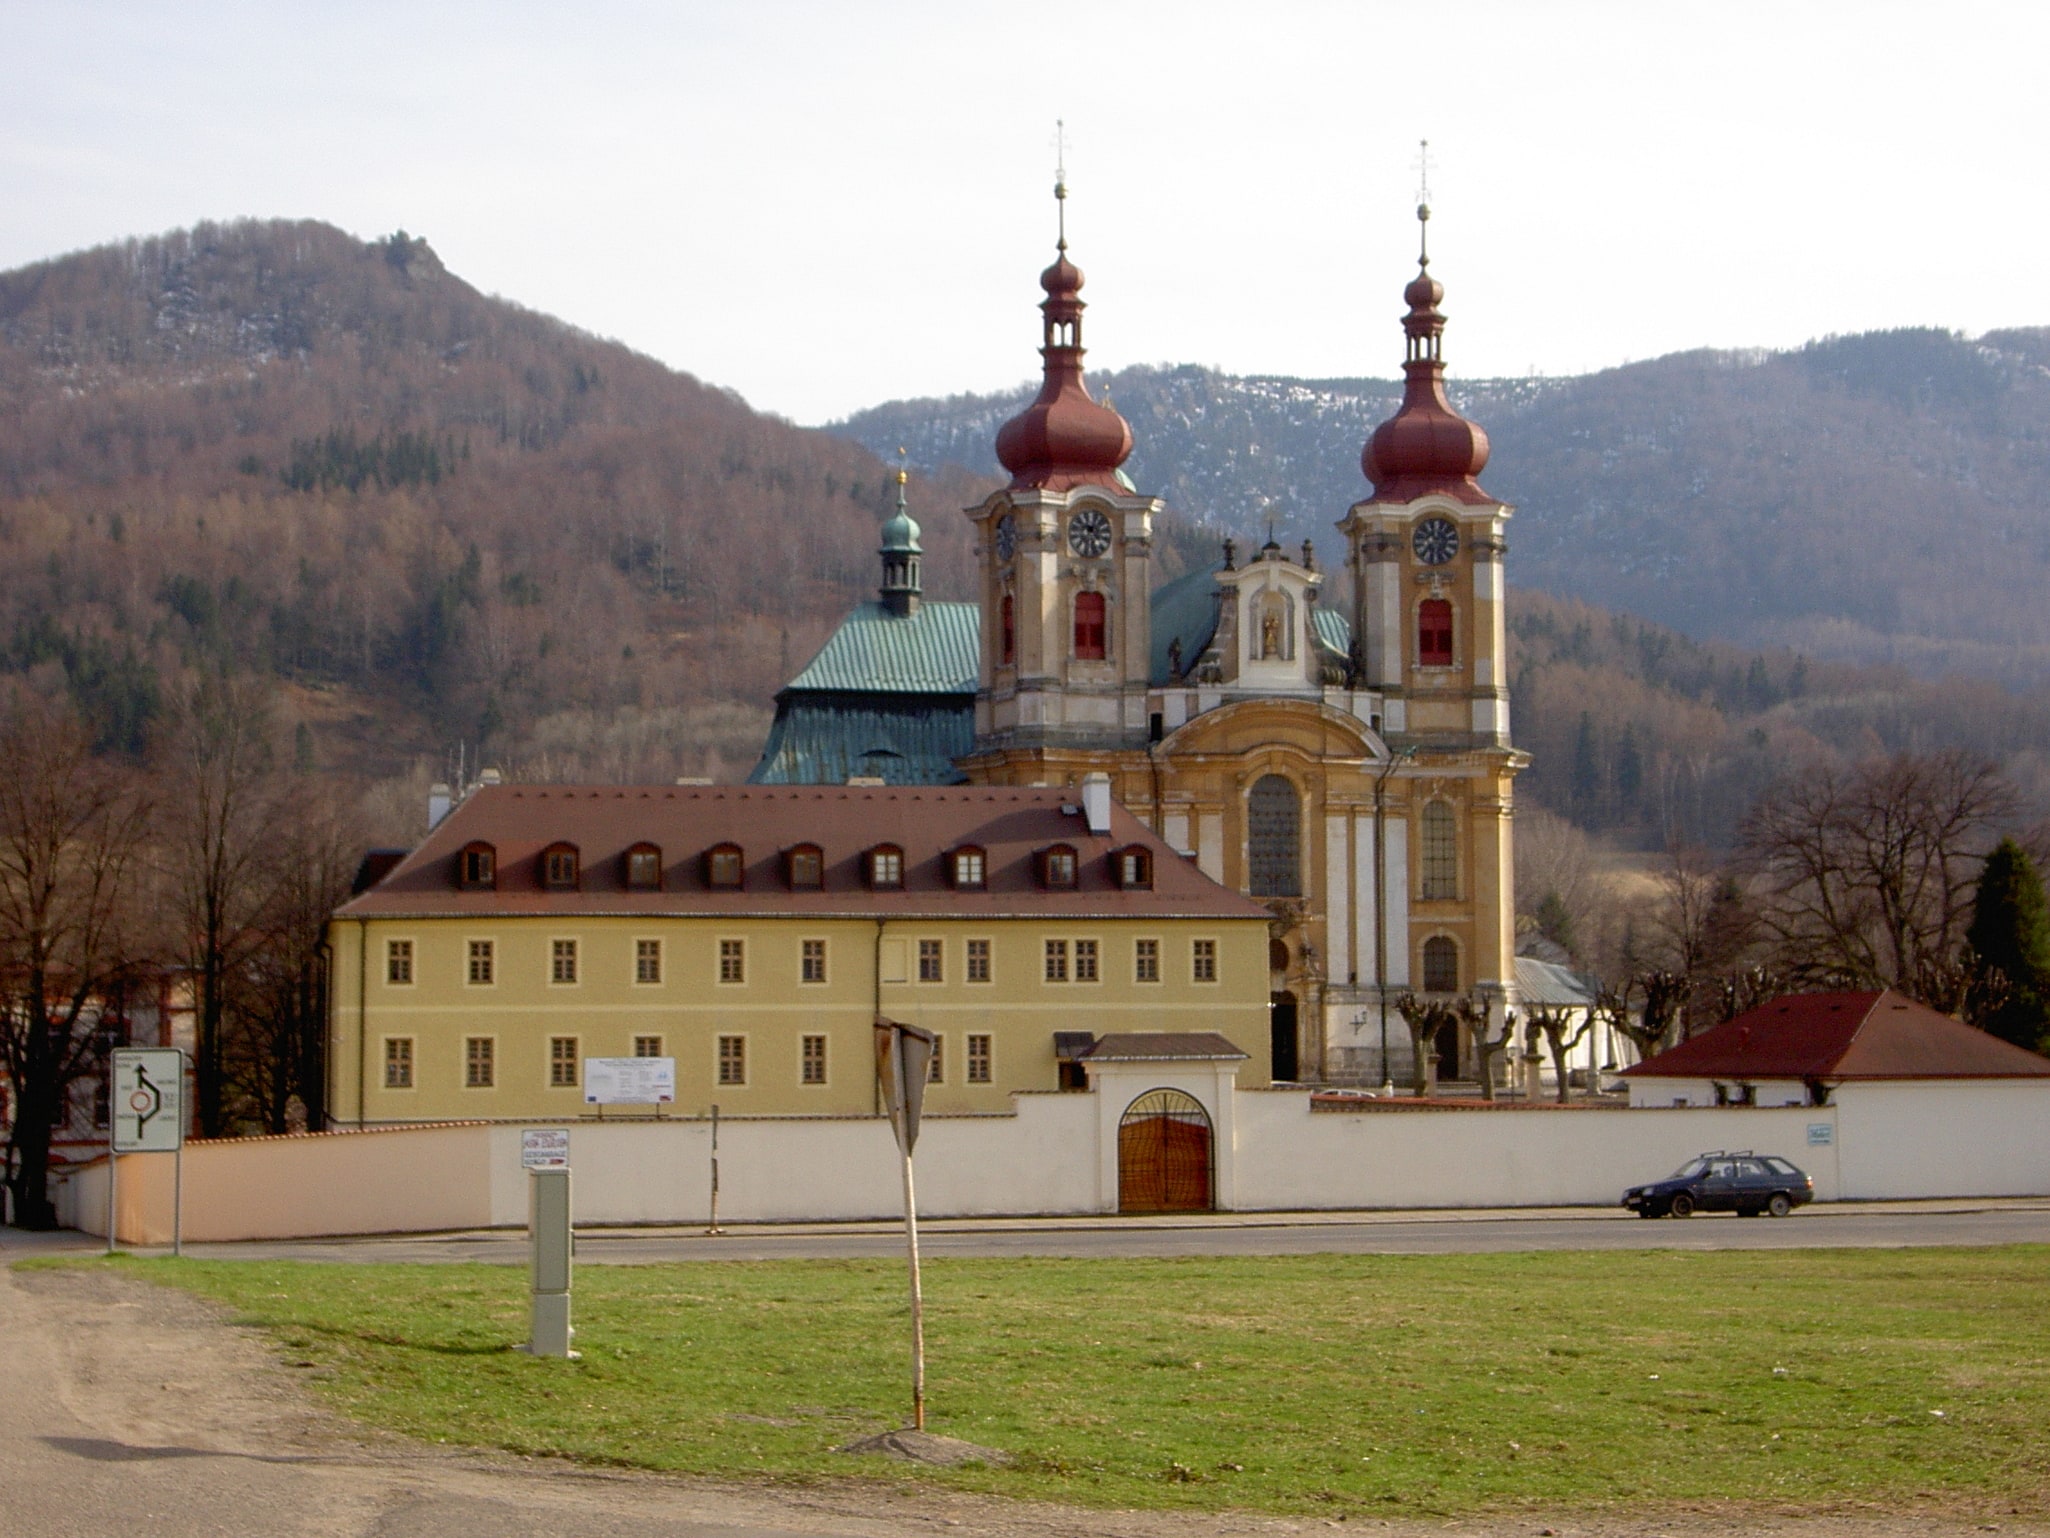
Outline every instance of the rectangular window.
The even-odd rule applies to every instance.
[[[1218,981],[1217,958],[1217,941],[1209,939],[1199,939],[1192,942],[1192,980],[1199,983],[1213,983]]]
[[[823,1085],[827,1083],[827,1037],[822,1034],[807,1034],[801,1037],[801,1082],[806,1085]]]
[[[927,1082],[931,1084],[945,1083],[944,1053],[944,1035],[935,1032],[928,1067]]]
[[[633,1048],[632,1055],[636,1058],[657,1058],[663,1056],[663,1037],[659,1035],[636,1035],[633,1039]]]
[[[409,1037],[393,1037],[384,1040],[384,1087],[388,1089],[410,1089],[414,1087],[414,1039]]]
[[[1080,982],[1099,982],[1099,942],[1091,938],[1075,941],[1075,981]]]
[[[468,944],[468,982],[472,985],[491,985],[494,981],[494,942],[490,940],[470,940]]]
[[[991,958],[991,942],[986,939],[971,939],[966,942],[966,980],[971,983],[988,983],[992,981]]]
[[[577,941],[573,939],[557,939],[552,942],[550,979],[553,984],[574,984],[577,980]]]
[[[387,983],[393,985],[411,985],[414,981],[413,963],[414,959],[413,941],[395,939],[387,942]]]
[[[1044,980],[1048,982],[1064,982],[1068,980],[1068,943],[1063,940],[1046,940],[1044,947]]]
[[[1158,939],[1140,939],[1135,942],[1134,973],[1135,981],[1141,983],[1156,983],[1160,982],[1159,945]]]
[[[550,1055],[549,1082],[551,1087],[575,1087],[578,1083],[579,1038],[558,1036],[550,1038]]]
[[[814,939],[801,941],[801,982],[819,984],[826,982],[826,941]]]
[[[490,1037],[468,1037],[465,1043],[465,1086],[473,1088],[487,1088],[495,1085],[495,1039]]]
[[[745,941],[738,939],[719,940],[719,982],[730,984],[739,984],[745,982]]]
[[[975,1033],[966,1036],[966,1082],[973,1084],[987,1084],[992,1082],[992,1038],[989,1034]]]
[[[918,941],[918,978],[919,982],[936,983],[943,981],[943,942],[936,939],[926,939]]]
[[[638,939],[635,944],[635,965],[634,982],[639,985],[659,984],[662,979],[662,942],[658,939]]]
[[[871,886],[881,889],[901,888],[903,882],[903,854],[892,845],[871,850],[870,860]]]
[[[717,1040],[717,1082],[723,1086],[742,1086],[746,1084],[746,1037],[739,1035],[720,1035]]]

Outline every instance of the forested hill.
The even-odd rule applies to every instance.
[[[400,234],[367,244],[319,223],[247,222],[131,241],[0,275],[0,659],[8,668],[61,667],[109,745],[138,746],[167,673],[201,658],[232,659],[292,682],[329,751],[374,772],[462,741],[531,767],[616,775],[746,771],[770,695],[848,604],[873,587],[878,525],[895,499],[894,476],[856,444],[752,411],[736,396],[473,288],[446,270],[426,242]],[[962,473],[912,488],[926,530],[927,580],[945,591],[965,588],[969,533],[956,510],[985,488]],[[675,711],[745,701],[723,738],[718,713],[680,721]]]
[[[1991,333],[1974,341],[1938,331],[1907,330],[1829,339],[1781,353],[1686,353],[1579,378],[1464,381],[1452,378],[1454,401],[1489,431],[1495,450],[1484,484],[1518,509],[1510,530],[1512,581],[1666,623],[1694,637],[1798,649],[1818,657],[1903,665],[1923,677],[1958,672],[2022,683],[2050,675],[2050,608],[2039,596],[2050,581],[2050,329]],[[1399,400],[1398,384],[1366,379],[1310,381],[1179,368],[1134,368],[1093,378],[1134,426],[1133,479],[1186,514],[1254,534],[1273,516],[1284,539],[1335,540],[1332,526],[1368,489],[1358,465],[1361,444]],[[1027,397],[1025,392],[891,403],[862,413],[835,428],[872,447],[908,443],[921,462],[992,471],[993,428]]]

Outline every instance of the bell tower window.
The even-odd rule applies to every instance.
[[[1002,596],[1000,608],[1001,622],[1001,639],[1000,662],[1005,665],[1013,664],[1015,657],[1015,609],[1013,596],[1007,593]]]
[[[1453,809],[1444,801],[1432,801],[1423,808],[1421,816],[1421,897],[1425,900],[1455,900],[1458,895],[1457,827]]]
[[[1074,607],[1074,656],[1079,660],[1103,660],[1106,656],[1106,603],[1103,593],[1084,592],[1076,595]]]
[[[1422,667],[1449,667],[1453,665],[1453,624],[1452,605],[1448,599],[1425,599],[1418,608],[1418,661]]]

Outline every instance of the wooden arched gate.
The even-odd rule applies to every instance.
[[[1213,1206],[1212,1131],[1209,1117],[1200,1102],[1182,1091],[1158,1088],[1139,1097],[1124,1111],[1119,1128],[1119,1211],[1128,1213],[1211,1210]]]

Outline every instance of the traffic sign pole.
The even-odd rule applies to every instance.
[[[890,1119],[902,1157],[912,1333],[913,1430],[925,1430],[925,1361],[921,1277],[917,1234],[915,1188],[912,1157],[921,1119],[923,1098],[935,1042],[934,1034],[922,1028],[879,1018],[874,1023],[877,1069]]]

